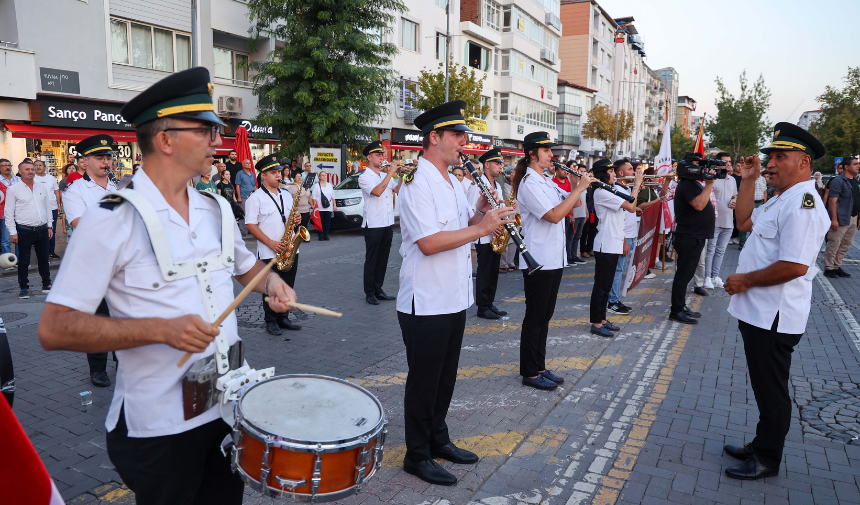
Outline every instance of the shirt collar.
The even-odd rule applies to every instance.
[[[442,183],[447,183],[444,178],[435,165],[427,160],[423,157],[421,157],[418,162],[418,169],[419,171],[423,170],[432,181],[437,184]],[[456,179],[451,173],[448,177]],[[454,184],[453,179],[451,184]],[[461,183],[458,180],[457,183]]]
[[[545,176],[534,169],[528,166],[527,170],[527,174],[532,173],[534,178],[535,176],[537,180],[541,182],[541,183],[546,184],[547,181]]]
[[[168,212],[169,219],[174,223],[194,229],[201,218],[201,214],[195,210],[206,210],[207,208],[204,198],[196,189],[186,186],[186,190],[189,201],[189,223],[185,222],[175,209],[168,204],[158,188],[154,184],[142,167],[133,178],[133,190],[138,192],[147,199],[157,212]]]

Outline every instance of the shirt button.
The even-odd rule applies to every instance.
[[[195,232],[192,232],[191,235],[192,238],[195,239],[197,238],[197,236]]]
[[[157,288],[159,287],[159,283],[157,282],[153,283],[152,286],[153,288]]]

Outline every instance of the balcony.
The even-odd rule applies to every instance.
[[[556,54],[552,51],[546,48],[541,48],[540,53],[540,58],[543,60],[548,62],[553,65],[556,63],[557,58]]]
[[[558,138],[558,143],[564,145],[572,145],[579,146],[581,143],[581,135],[560,135]]]
[[[580,116],[582,115],[582,107],[578,106],[566,105],[560,105],[558,112],[562,114],[570,114]]]
[[[545,24],[555,28],[560,31],[562,30],[562,27],[560,18],[554,14],[550,12],[545,12]]]
[[[486,43],[493,46],[499,46],[502,42],[502,38],[501,34],[493,30],[480,26],[468,21],[460,21],[460,27],[461,31]]]
[[[594,56],[596,57],[592,57],[592,67],[597,68],[598,68],[599,64],[598,61],[598,57]]]

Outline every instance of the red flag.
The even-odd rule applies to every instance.
[[[4,219],[5,202],[6,190],[7,188],[5,184],[1,183],[0,184],[0,219]]]
[[[313,222],[315,231],[321,233],[324,227],[322,226],[318,202],[314,202],[314,207],[311,214],[311,221]]]
[[[247,130],[243,126],[239,126],[234,133],[236,137],[234,142],[237,153],[237,159],[240,164],[246,159],[250,160],[252,164],[252,172],[254,162],[249,143]],[[255,176],[255,188],[259,188],[259,185]]]
[[[703,137],[703,131],[705,122],[706,114],[702,117],[702,120],[693,152],[701,154],[703,158],[705,157]]]

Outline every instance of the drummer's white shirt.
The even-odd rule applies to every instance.
[[[415,315],[433,315],[457,313],[466,309],[474,302],[472,287],[470,248],[469,244],[427,256],[418,248],[417,241],[441,231],[453,231],[468,227],[474,211],[468,203],[462,187],[454,176],[449,174],[449,184],[434,165],[422,157],[418,162],[413,181],[403,185],[400,191],[400,224],[402,239],[400,251],[403,258],[399,279],[400,283],[396,311],[408,314],[413,314],[413,299]]]
[[[102,299],[106,299],[112,318],[174,318],[194,313],[207,320],[196,277],[164,282],[142,220],[130,204],[123,203],[112,210],[95,205],[88,209],[70,241],[47,301],[93,315]],[[115,392],[105,423],[108,432],[114,429],[123,405],[129,437],[141,438],[169,435],[184,432],[219,418],[220,412],[217,406],[190,420],[184,420],[181,379],[196,360],[215,354],[212,342],[203,353],[194,354],[181,368],[176,365],[185,353],[163,343],[116,351],[118,362]],[[221,254],[221,216],[217,202],[188,186],[189,224],[170,206],[142,169],[133,177],[134,190],[152,204],[160,220],[175,264]],[[245,245],[234,222],[234,268],[211,271],[211,278],[219,312],[229,305],[234,297],[232,276],[244,274],[252,268],[256,261]],[[220,326],[229,346],[239,340],[234,312]]]

